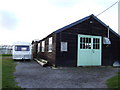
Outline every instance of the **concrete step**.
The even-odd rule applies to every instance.
[[[39,64],[44,67],[48,65],[48,61],[47,61],[43,59],[38,59],[34,58],[35,61]]]

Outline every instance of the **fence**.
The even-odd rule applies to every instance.
[[[0,54],[12,54],[12,45],[0,45]]]

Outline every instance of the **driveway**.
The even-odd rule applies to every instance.
[[[107,88],[106,84],[105,83],[107,79],[117,74],[115,73],[118,72],[118,68],[106,67],[60,67],[56,69],[52,69],[51,67],[43,67],[36,62],[34,61],[27,61],[21,62],[17,61],[16,72],[14,73],[15,79],[18,83],[18,86],[21,86],[23,88]]]

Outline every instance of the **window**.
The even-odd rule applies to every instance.
[[[91,38],[85,38],[81,37],[80,40],[80,49],[91,49]]]
[[[61,51],[68,51],[68,43],[66,42],[61,42]]]
[[[45,50],[45,41],[42,41],[42,52],[46,51]]]
[[[94,38],[93,41],[93,49],[100,49],[100,39],[98,38]]]
[[[29,51],[30,49],[30,47],[29,46],[25,46],[21,45],[23,46],[18,45],[20,46],[15,46],[15,51]]]
[[[38,43],[38,52],[40,52],[40,43]]]
[[[48,48],[48,52],[52,52],[52,37],[50,37],[49,40],[48,45],[49,43]]]

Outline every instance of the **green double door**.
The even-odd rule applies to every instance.
[[[102,48],[101,43],[101,37],[100,36],[96,36],[84,35],[78,35],[78,49],[77,62],[77,66],[100,66],[101,64],[101,46]]]

